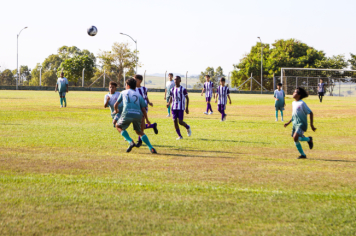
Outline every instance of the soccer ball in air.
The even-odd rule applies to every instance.
[[[87,31],[88,35],[91,36],[95,36],[96,35],[98,31],[96,27],[94,26],[92,26],[88,28]]]

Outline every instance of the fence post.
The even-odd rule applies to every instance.
[[[275,74],[273,74],[273,90],[276,90],[276,81]]]
[[[340,96],[341,91],[341,79],[339,79],[339,98],[341,95]]]
[[[104,71],[103,84],[103,88],[105,88],[105,69]]]
[[[167,70],[165,73],[165,77],[164,88],[166,88],[166,78]]]

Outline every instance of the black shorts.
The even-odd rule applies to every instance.
[[[324,96],[324,92],[318,92],[319,96]]]

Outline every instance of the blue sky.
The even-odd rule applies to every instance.
[[[349,58],[349,52],[356,53],[356,38],[354,9],[356,9],[356,1],[347,0],[332,1],[306,0],[272,0],[268,1],[254,0],[245,1],[235,0],[222,0],[216,1],[202,0],[159,1],[161,0],[99,1],[82,1],[72,0],[50,1],[34,0],[30,1],[8,0],[0,3],[1,40],[0,49],[0,70],[16,68],[16,35],[23,27],[28,26],[21,34],[19,42],[19,64],[32,68],[63,45],[71,46],[75,45],[81,49],[87,49],[96,54],[101,50],[109,50],[114,42],[131,42],[128,37],[119,34],[123,32],[138,40],[138,49],[140,53],[140,60],[143,65],[139,72],[146,70],[148,74],[170,72],[196,74],[208,67],[222,66],[226,74],[233,69],[232,65],[238,63],[245,53],[249,52],[260,36],[264,43],[272,43],[277,39],[295,38],[325,52],[328,56],[342,54]],[[98,26],[98,35],[92,38],[86,34],[86,29],[92,25]],[[130,46],[135,47],[133,41]]]

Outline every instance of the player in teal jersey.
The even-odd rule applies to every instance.
[[[61,109],[63,106],[63,100],[64,102],[64,107],[68,106],[67,105],[66,98],[65,96],[67,92],[68,94],[68,82],[67,78],[64,77],[64,73],[62,71],[60,75],[62,77],[58,78],[57,83],[55,89],[55,93],[58,90],[60,98]]]
[[[170,93],[171,89],[175,86],[175,82],[173,80],[173,73],[169,73],[168,75],[169,79],[170,80],[166,82],[166,85],[164,98],[166,101],[168,103],[170,99],[171,94]],[[167,109],[168,113],[167,117],[170,117],[171,115],[171,106],[168,106]]]
[[[299,141],[304,141],[308,142],[310,150],[313,148],[313,141],[312,137],[305,137],[303,133],[307,131],[308,124],[307,115],[310,114],[310,124],[311,128],[315,133],[316,129],[313,124],[314,119],[313,118],[313,113],[302,99],[308,97],[307,92],[303,88],[299,87],[293,92],[293,98],[296,100],[292,104],[293,109],[292,118],[288,123],[284,124],[284,127],[287,127],[293,121],[293,125],[292,136],[294,140],[296,146],[301,156],[298,157],[298,159],[303,159],[307,158],[305,154]]]
[[[278,83],[277,85],[277,89],[274,92],[275,105],[275,109],[276,121],[278,121],[278,110],[280,110],[281,116],[281,121],[285,121],[283,119],[283,112],[285,105],[285,94],[283,90],[282,89],[282,83]]]
[[[151,144],[148,138],[141,129],[142,115],[146,119],[146,123],[150,125],[147,115],[146,109],[147,105],[145,101],[141,95],[136,90],[136,80],[132,78],[126,81],[126,90],[122,91],[114,105],[115,113],[119,113],[118,107],[120,103],[123,103],[123,108],[121,116],[116,125],[117,129],[130,145],[127,150],[129,153],[136,145],[129,135],[126,130],[132,122],[133,127],[136,132],[141,138],[143,142],[147,145],[151,153],[157,153]]]
[[[122,103],[118,106],[119,113],[115,113],[115,111],[114,106],[120,94],[120,92],[116,91],[117,87],[117,83],[116,83],[112,81],[109,84],[109,93],[105,95],[104,100],[104,108],[105,108],[109,107],[111,112],[112,122],[115,129],[115,127],[117,122],[121,115],[121,114],[123,108]]]

